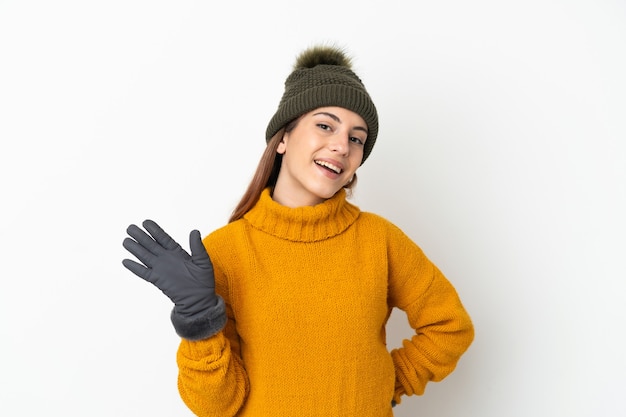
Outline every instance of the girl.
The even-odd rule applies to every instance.
[[[316,47],[303,51],[286,81],[284,95],[266,131],[267,147],[251,183],[228,223],[202,240],[197,229],[190,233],[191,256],[151,219],[142,223],[147,232],[131,224],[123,246],[141,262],[122,261],[130,271],[161,289],[175,304],[170,318],[181,340],[177,356],[180,396],[197,416],[330,416],[389,417],[403,395],[422,394],[428,381],[438,381],[450,374],[474,338],[472,323],[452,285],[411,239],[389,221],[361,210],[347,201],[347,191],[356,183],[356,171],[371,153],[379,131],[376,107],[343,51],[330,47]],[[403,348],[387,351],[384,327],[394,307],[405,311],[415,334],[403,342]]]

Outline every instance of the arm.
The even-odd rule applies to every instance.
[[[181,396],[190,409],[199,416],[234,416],[243,403],[247,389],[247,379],[241,362],[231,347],[231,339],[237,354],[239,350],[234,331],[234,320],[227,320],[229,310],[223,298],[217,295],[214,268],[197,230],[190,232],[191,256],[153,221],[147,220],[142,224],[148,233],[133,224],[127,230],[130,238],[125,238],[123,246],[142,263],[124,258],[123,265],[136,275],[153,284],[169,297],[174,304],[171,317],[175,330],[182,339],[177,358],[180,369],[179,388]]]
[[[221,258],[215,252],[211,252],[211,256],[214,262],[215,284],[216,292],[221,295],[225,302],[227,319],[226,325],[222,331],[213,337],[195,342],[182,339],[177,354],[177,361],[179,369],[178,388],[181,397],[191,411],[200,416],[235,416],[244,404],[249,390],[249,383],[241,355],[239,339],[236,329],[236,321],[231,305],[228,281],[223,267],[220,262]],[[208,238],[204,244],[209,251]]]
[[[473,340],[474,334],[473,324],[462,304],[455,289],[439,270],[409,238],[396,229],[395,237],[390,244],[389,260],[390,264],[390,305],[396,306],[406,312],[408,320],[415,333],[409,340],[404,340],[402,347],[391,352],[396,371],[396,387],[394,401],[399,404],[402,395],[423,394],[426,384],[430,381],[440,381],[452,372],[461,356],[467,349]]]
[[[234,328],[233,322],[229,319],[226,327],[223,331],[208,339],[197,341],[181,340],[177,355],[177,361],[179,369],[178,388],[181,397],[190,410],[200,417],[209,416],[235,416],[245,402],[249,388],[247,376],[245,369],[239,355],[236,343],[231,342],[232,338],[227,336]]]

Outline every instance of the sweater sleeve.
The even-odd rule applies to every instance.
[[[190,410],[199,417],[220,416],[235,416],[243,405],[247,396],[248,390],[247,375],[239,357],[233,350],[229,340],[223,331],[207,339],[196,341],[182,340],[177,355],[177,362],[179,367],[178,388],[181,397]]]
[[[177,354],[177,362],[179,370],[178,385],[180,396],[190,410],[200,417],[218,416],[223,417],[235,416],[244,405],[249,391],[249,384],[247,374],[243,363],[241,359],[239,337],[236,331],[236,322],[231,306],[227,282],[222,268],[214,260],[214,267],[216,283],[216,292],[221,295],[225,302],[227,319],[224,329],[218,333],[206,339],[195,341],[182,339]]]
[[[427,383],[431,381],[440,381],[453,371],[462,354],[467,350],[474,337],[473,325],[455,289],[439,270],[424,254],[421,249],[398,229],[394,228],[389,245],[389,253],[390,305],[398,307],[406,313],[410,325],[416,332],[410,339],[404,340],[401,348],[392,350],[391,354],[396,371],[396,384],[394,402],[399,403],[402,395],[423,394]]]

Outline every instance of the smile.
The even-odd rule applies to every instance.
[[[335,173],[337,174],[341,174],[342,170],[341,168],[328,162],[324,161],[315,160],[314,162],[318,165],[330,170]]]

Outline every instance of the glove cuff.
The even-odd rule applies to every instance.
[[[171,316],[171,320],[177,334],[182,338],[193,341],[197,341],[211,337],[223,329],[227,320],[225,308],[225,304],[222,298],[218,296],[218,301],[216,305],[208,309],[201,314],[195,315],[191,318],[183,316],[177,312],[175,306],[172,311]]]

